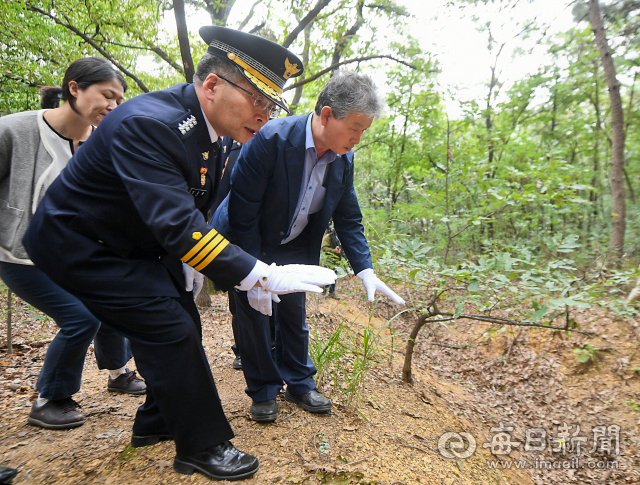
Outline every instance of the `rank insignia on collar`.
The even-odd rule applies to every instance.
[[[191,116],[179,124],[178,127],[179,131],[184,135],[197,125],[197,121],[195,117],[196,116],[191,115]]]
[[[209,151],[205,152],[203,152],[202,155],[204,160],[208,160],[209,156]]]
[[[226,153],[227,149],[227,148],[226,144],[223,148],[223,153]]]

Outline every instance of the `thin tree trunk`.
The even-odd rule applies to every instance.
[[[205,0],[204,2],[206,11],[210,14],[212,25],[226,26],[229,14],[234,5],[236,0]],[[200,2],[192,2],[191,3],[200,6]],[[256,5],[260,2],[256,2],[253,6],[251,12]],[[242,26],[237,30],[241,30]],[[250,12],[249,17],[252,15]]]
[[[7,320],[6,318],[7,326],[7,344],[8,354],[13,354],[12,341],[12,293],[9,288],[7,291]]]
[[[450,126],[450,121],[447,117],[447,147],[446,162],[445,185],[445,212],[447,232],[447,239],[446,246],[444,251],[442,264],[446,267],[447,259],[453,237],[452,236],[452,230],[449,218],[449,185],[450,163],[453,157],[452,157],[450,145],[450,137],[451,133]]]
[[[503,43],[496,55],[494,65],[490,66],[491,72],[491,77],[487,99],[487,105],[485,117],[485,122],[487,131],[488,143],[488,177],[493,179],[495,172],[495,167],[493,166],[495,150],[495,148],[493,137],[492,104],[493,89],[495,88],[498,82],[496,75],[497,62],[505,44]],[[490,221],[486,224],[488,239],[493,239],[494,231],[494,225],[492,221]]]
[[[556,120],[557,112],[557,102],[558,80],[558,76],[556,76],[553,91],[553,95],[552,100],[553,98],[552,113],[552,121],[550,131],[552,138],[555,133],[555,129],[557,124],[557,118]]]
[[[174,12],[175,16],[182,62],[184,70],[185,78],[188,83],[192,83],[195,71],[191,54],[188,31],[186,23],[184,0],[174,0]]]
[[[602,130],[602,124],[600,104],[598,70],[594,60],[594,90],[593,103],[596,116],[596,123],[594,127],[593,146],[593,161],[592,188],[589,195],[589,200],[592,204],[592,213],[588,220],[587,229],[589,233],[593,224],[595,226],[598,218],[599,186],[600,171],[599,154],[599,142]]]
[[[204,279],[203,286],[195,301],[197,306],[198,307],[202,307],[207,308],[212,306],[209,288],[209,279],[205,277]]]
[[[263,1],[261,0],[256,0],[252,6],[249,13],[241,23],[237,29],[241,31],[248,23],[249,21],[253,16],[255,7]],[[226,24],[226,19],[225,21],[225,26]]]
[[[413,383],[412,372],[412,357],[414,348],[418,333],[421,330],[429,316],[428,314],[424,314],[419,317],[414,326],[407,342],[407,345],[405,353],[405,359],[402,371],[402,380],[407,383]]]
[[[307,66],[309,61],[310,37],[313,22],[311,22],[304,28],[304,35],[305,39],[302,58],[303,64],[305,66]],[[291,116],[292,115],[296,114],[297,107],[302,95],[303,89],[302,85],[295,89],[294,97],[290,105]],[[300,80],[304,80],[307,71],[305,70],[302,75]]]
[[[314,81],[323,75],[344,65],[354,63],[359,63],[374,59],[389,59],[395,62],[406,66],[412,69],[417,69],[416,66],[402,59],[387,55],[382,54],[380,55],[370,55],[341,61],[317,72],[309,77],[287,86],[282,90],[285,92],[303,85]],[[430,70],[429,73],[436,72],[435,70]]]
[[[392,211],[398,201],[402,190],[405,184],[400,185],[400,180],[403,175],[402,166],[402,161],[406,146],[408,126],[409,122],[409,114],[406,113],[403,127],[401,147],[399,155],[395,161],[396,164],[394,172],[394,179],[392,188],[391,203],[390,208]],[[413,85],[413,79],[408,89],[409,91],[409,98],[406,106],[411,106],[413,99],[413,95],[412,91]]]
[[[599,52],[608,88],[610,101],[612,135],[610,180],[613,203],[612,228],[610,245],[614,255],[621,256],[624,245],[626,215],[624,177],[624,118],[620,90],[620,84],[617,79],[615,68],[610,47],[607,40],[600,11],[599,0],[589,0],[589,12],[590,20]]]
[[[335,65],[339,63],[343,53],[349,42],[357,33],[360,28],[364,23],[363,12],[364,0],[360,0],[356,6],[357,18],[355,22],[345,33],[339,40],[334,50],[331,64]]]
[[[141,80],[121,64],[103,48],[92,38],[75,26],[63,21],[46,11],[34,5],[26,4],[27,10],[38,13],[49,18],[59,25],[63,26],[81,38],[95,49],[115,66],[124,74],[132,79],[140,88],[144,93],[149,92],[149,90]]]
[[[299,23],[289,34],[282,44],[283,47],[288,48],[295,40],[300,32],[302,32],[309,23],[316,19],[321,10],[329,4],[331,0],[318,0],[317,4],[316,4],[312,10],[307,13],[307,14]]]

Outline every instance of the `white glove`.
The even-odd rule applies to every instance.
[[[401,304],[405,304],[405,301],[400,297],[376,276],[372,268],[368,268],[358,273],[357,276],[362,280],[367,292],[368,300],[370,301],[374,301],[375,290],[379,291],[389,297],[394,303]]]
[[[279,266],[278,268],[287,273],[296,273],[299,275],[313,279],[318,278],[332,278],[335,283],[336,275],[334,271],[325,267],[311,265],[297,264],[289,264],[287,265]],[[323,285],[325,283],[317,283]]]
[[[626,302],[628,304],[636,300],[640,299],[640,279],[639,279],[636,284],[636,285],[627,297]]]
[[[204,275],[199,272],[195,271],[194,284],[194,290],[193,288],[194,300],[198,297],[198,296],[203,287],[204,283]]]
[[[258,280],[264,290],[276,294],[284,294],[298,292],[307,292],[322,293],[320,286],[329,285],[335,283],[337,277],[334,271],[323,267],[308,265],[292,265],[276,266],[275,263],[270,266],[268,271]]]
[[[185,290],[189,292],[193,292],[194,299],[196,299],[203,286],[204,280],[204,276],[192,267],[182,262],[182,267],[183,273],[185,280]]]
[[[260,287],[254,287],[247,292],[248,301],[251,307],[265,315],[272,316],[272,301],[281,302],[278,296]]]

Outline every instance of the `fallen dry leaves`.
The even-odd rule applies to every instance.
[[[608,320],[606,315],[588,315],[592,332],[606,332],[607,341],[593,343],[609,349],[597,364],[581,370],[572,353],[576,337],[563,337],[545,331],[525,330],[519,337],[505,366],[501,359],[513,335],[504,334],[487,342],[478,337],[487,329],[457,321],[449,331],[438,329],[419,335],[414,356],[414,386],[399,381],[404,347],[402,334],[407,334],[413,323],[410,315],[395,320],[393,350],[388,358],[371,372],[366,383],[366,400],[359,412],[344,407],[330,388],[324,389],[336,402],[331,415],[311,415],[280,398],[280,417],[273,425],[252,423],[248,415],[250,400],[244,393],[243,373],[232,370],[232,335],[225,295],[214,295],[212,308],[203,311],[203,341],[227,416],[236,432],[235,446],[260,458],[261,470],[248,484],[334,483],[339,484],[476,484],[595,483],[635,483],[639,476],[632,465],[637,455],[637,421],[640,415],[623,401],[640,401],[640,379],[632,368],[638,366],[637,341],[623,337],[625,323]],[[82,427],[66,431],[46,431],[26,425],[37,376],[48,343],[55,334],[56,326],[19,300],[14,303],[14,355],[7,355],[2,323],[0,342],[0,463],[20,469],[16,484],[64,483],[145,484],[211,483],[201,475],[180,476],[171,469],[175,446],[170,442],[135,450],[127,446],[136,409],[142,402],[140,397],[112,395],[106,392],[107,375],[97,370],[92,352],[87,357],[81,392],[74,396],[90,419]],[[491,437],[490,429],[502,422],[513,423],[518,440],[527,426],[556,427],[564,421],[588,425],[615,420],[623,427],[623,453],[619,459],[630,467],[607,475],[597,470],[585,475],[568,471],[493,470],[486,463],[495,458],[481,445]],[[310,299],[309,308],[327,326],[337,326],[343,317],[357,329],[368,324],[368,304],[347,284],[339,288],[341,300]],[[437,449],[438,438],[448,431],[465,431],[477,438],[478,450],[467,460],[445,460]],[[372,324],[384,323],[393,309],[381,305]],[[459,349],[431,344],[437,342],[450,345],[469,344]],[[518,450],[511,458],[523,456]]]

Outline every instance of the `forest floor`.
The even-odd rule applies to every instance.
[[[335,401],[331,414],[314,416],[279,398],[280,416],[274,424],[257,424],[249,419],[250,399],[245,395],[243,373],[232,369],[232,333],[225,295],[212,295],[212,308],[201,309],[204,344],[228,419],[236,434],[233,445],[260,458],[260,471],[247,484],[492,484],[583,484],[640,483],[639,443],[640,387],[640,361],[637,322],[616,319],[593,308],[573,317],[595,337],[533,329],[486,333],[491,327],[461,320],[447,327],[423,328],[417,339],[413,361],[413,385],[400,381],[406,339],[417,317],[411,312],[394,319],[384,332],[389,345],[382,358],[367,374],[364,397],[357,412],[326,382],[321,389]],[[64,431],[44,430],[25,424],[35,393],[33,389],[47,346],[57,329],[55,323],[16,298],[13,305],[13,355],[7,353],[5,327],[6,299],[3,295],[0,312],[0,464],[20,470],[14,484],[155,484],[212,483],[201,475],[179,475],[171,469],[175,450],[172,441],[137,450],[128,446],[135,411],[144,398],[107,393],[107,372],[97,370],[91,348],[87,357],[81,391],[74,396],[89,419],[82,427]],[[379,304],[372,318],[357,282],[340,280],[338,290],[339,300],[308,297],[309,322],[327,333],[343,323],[360,335],[366,327],[383,326],[399,308]],[[578,363],[574,349],[586,351],[594,358],[587,364]]]

